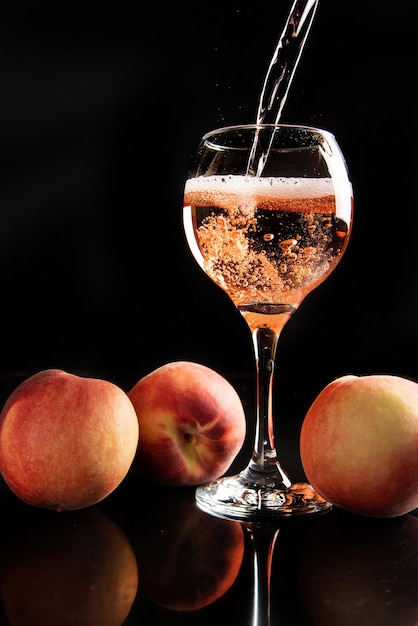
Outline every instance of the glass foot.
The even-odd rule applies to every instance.
[[[263,484],[255,483],[247,478],[242,473],[235,476],[224,477],[210,483],[196,487],[196,502],[201,509],[209,513],[227,518],[254,521],[265,519],[274,519],[278,517],[288,517],[319,514],[331,509],[332,505],[316,493],[310,484],[304,483],[296,483],[286,487],[277,487],[266,479]]]

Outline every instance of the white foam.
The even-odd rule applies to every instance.
[[[266,198],[270,197],[293,198],[316,198],[333,195],[334,191],[333,183],[331,178],[274,177],[261,177],[238,175],[218,176],[201,176],[188,179],[185,186],[185,192],[220,194],[225,193],[243,196],[250,195],[262,196]]]

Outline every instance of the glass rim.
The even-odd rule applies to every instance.
[[[244,123],[240,124],[223,126],[208,131],[203,135],[201,140],[202,142],[211,137],[217,134],[223,134],[230,131],[249,130],[276,129],[298,130],[321,135],[331,137],[335,140],[335,136],[331,131],[317,127],[305,124],[291,123],[271,123],[267,124],[259,123]]]

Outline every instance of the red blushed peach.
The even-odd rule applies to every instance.
[[[168,485],[195,485],[218,478],[227,470],[243,445],[246,428],[245,413],[240,399],[234,387],[223,377],[212,369],[197,363],[185,361],[178,361],[163,365],[138,381],[128,394],[135,408],[138,417],[140,432],[140,441],[133,467],[143,476],[158,483]]]
[[[362,377],[345,376],[332,382],[322,390],[308,411],[302,425],[300,440],[301,461],[307,478],[317,492],[333,504],[357,514],[373,517],[395,517],[409,512],[418,507],[418,384],[412,380],[390,375],[371,375]]]
[[[112,383],[103,380],[81,377],[55,369],[41,371],[22,382],[8,398],[0,415],[0,471],[6,483],[17,496],[28,504],[62,511],[86,507],[97,503],[115,489],[126,475],[132,463],[138,444],[138,423],[135,410],[126,393]]]

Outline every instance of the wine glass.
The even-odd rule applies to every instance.
[[[193,256],[203,270],[231,299],[247,323],[252,336],[256,368],[256,413],[254,447],[248,466],[235,476],[226,476],[196,488],[196,501],[201,509],[223,517],[252,521],[260,519],[322,513],[332,506],[305,483],[292,483],[279,462],[275,446],[272,394],[276,350],[280,333],[303,299],[333,271],[346,248],[352,225],[352,189],[344,158],[334,137],[330,132],[306,126],[277,124],[252,124],[221,128],[207,133],[201,140],[192,170],[185,183],[183,220],[186,237]]]

